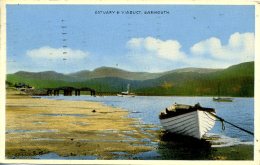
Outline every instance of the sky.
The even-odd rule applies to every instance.
[[[217,68],[225,68],[235,64],[254,60],[254,38],[255,26],[254,19],[255,11],[254,6],[248,6],[216,5],[212,6],[202,5],[87,5],[7,5],[7,72],[12,73],[23,70],[32,72],[47,71],[51,70],[62,73],[67,73],[76,72],[82,70],[91,70],[103,66],[113,67],[131,71],[160,72],[181,68],[190,67]],[[147,11],[160,11],[160,14],[152,13]]]

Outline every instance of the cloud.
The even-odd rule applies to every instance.
[[[199,56],[204,56],[204,57],[208,56],[213,58],[217,60],[224,60],[241,62],[246,61],[254,60],[254,33],[240,33],[236,32],[229,37],[229,42],[225,45],[222,44],[221,40],[215,37],[212,37],[208,39],[199,42],[195,44],[190,48],[190,53],[191,51],[192,55]]]
[[[126,44],[129,51],[127,54],[128,60],[126,65],[132,66],[131,70],[141,69],[147,71],[163,71],[170,70],[175,68],[192,67],[224,68],[229,66],[243,62],[250,61],[254,61],[254,33],[241,33],[235,32],[229,36],[227,44],[223,44],[223,41],[216,37],[212,37],[198,42],[187,48],[185,52],[181,50],[182,47],[180,42],[174,39],[166,40],[162,40],[155,38],[151,37],[141,38],[133,38],[129,40]]]
[[[44,46],[36,49],[31,49],[26,52],[27,57],[31,57],[23,61],[21,68],[30,68],[42,70],[54,70],[62,72],[76,71],[88,68],[91,69],[102,66],[117,66],[123,69],[134,71],[141,71],[158,72],[170,70],[178,68],[191,67],[225,68],[226,67],[243,62],[254,60],[254,33],[241,33],[235,32],[229,36],[227,43],[225,43],[220,39],[216,37],[211,37],[193,44],[190,47],[182,48],[182,44],[176,39],[163,40],[149,36],[141,38],[133,38],[127,41],[126,44],[128,51],[122,55],[108,55],[104,52],[101,54],[97,54],[90,56],[90,53],[85,51],[68,48],[53,48],[48,46]],[[10,64],[9,68],[16,64]]]
[[[75,50],[70,48],[53,48],[48,46],[44,46],[36,49],[28,50],[26,53],[26,55],[32,58],[50,59],[63,59],[61,58],[68,59],[82,59],[90,55],[88,54],[90,53],[79,50]]]
[[[132,53],[155,56],[159,58],[175,61],[183,59],[186,57],[185,53],[180,50],[181,49],[181,45],[178,41],[174,40],[167,40],[165,41],[151,37],[147,37],[145,38],[134,38],[130,39],[127,43],[127,47],[129,48]]]

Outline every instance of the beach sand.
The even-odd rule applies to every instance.
[[[64,159],[70,159],[79,156],[83,156],[83,159],[97,159],[101,160],[118,159],[171,160],[253,160],[254,152],[254,145],[240,145],[225,147],[212,148],[208,142],[194,142],[187,138],[182,137],[179,141],[172,141],[176,137],[169,136],[160,129],[158,130],[148,129],[155,126],[141,124],[137,119],[127,118],[128,112],[122,109],[103,105],[97,102],[81,101],[47,100],[49,99],[33,98],[14,89],[7,89],[6,102],[6,159],[13,159],[22,158],[29,159],[35,156],[49,154],[55,158],[55,155]],[[140,157],[135,157],[135,155],[141,155]]]
[[[152,150],[151,146],[146,146],[146,142],[142,142],[136,139],[148,138],[149,135],[144,133],[140,128],[139,125],[141,125],[138,120],[127,118],[128,112],[125,110],[113,107],[106,106],[100,103],[95,102],[79,101],[52,100],[37,98],[33,98],[29,96],[20,94],[19,91],[9,89],[7,92],[6,105],[6,158],[13,158],[21,156],[31,156],[54,152],[61,156],[95,155],[99,159],[112,159],[116,152],[124,152],[124,154],[132,154]]]

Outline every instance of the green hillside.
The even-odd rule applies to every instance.
[[[22,82],[38,88],[57,87],[63,86],[86,87],[94,88],[98,92],[104,92],[117,93],[126,90],[127,84],[131,84],[131,90],[140,95],[174,95],[197,96],[215,96],[219,95],[224,96],[239,96],[246,97],[254,95],[254,62],[247,62],[231,66],[225,69],[214,69],[192,68],[186,68],[160,73],[131,72],[113,68],[105,67],[99,68],[93,71],[83,71],[66,75],[59,73],[49,71],[47,72],[32,73],[28,72],[19,72],[7,75],[7,81],[14,84],[15,83]]]
[[[30,79],[47,80],[52,80],[69,81],[74,81],[76,80],[71,77],[66,75],[65,75],[61,73],[58,73],[53,71],[37,72],[30,72],[20,71],[13,74],[19,77],[23,77],[25,79]]]
[[[140,89],[138,91],[145,94],[150,95],[155,95],[159,93],[162,95],[183,95],[206,96],[210,96],[214,95],[215,96],[219,95],[224,96],[254,96],[254,62],[248,62],[232,66],[226,69],[210,73],[198,73],[194,72],[176,73],[168,74],[157,79],[149,82],[151,87]]]
[[[119,69],[110,67],[101,67],[89,72],[88,70],[78,72],[69,74],[69,76],[73,77],[77,79],[80,78],[82,81],[82,79],[87,80],[98,78],[113,77],[125,79],[130,80],[145,80],[152,79],[160,77],[163,73],[157,73],[139,72],[132,72]]]

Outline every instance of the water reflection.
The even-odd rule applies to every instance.
[[[160,141],[158,144],[158,148],[157,152],[161,155],[161,159],[166,160],[206,160],[210,158],[208,157],[211,157],[211,143],[203,139],[201,140],[186,136],[183,136],[167,132],[162,132],[159,136]]]

